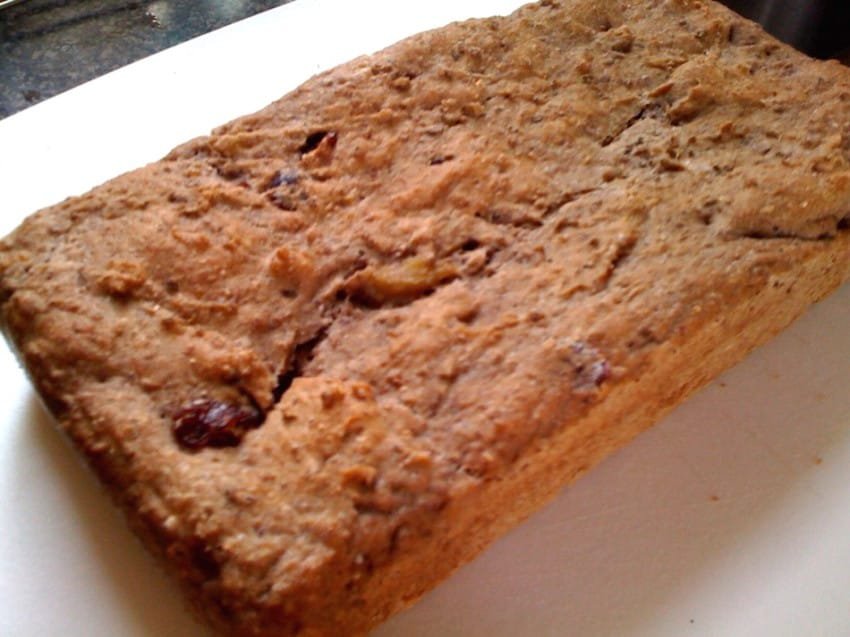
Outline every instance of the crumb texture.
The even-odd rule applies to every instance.
[[[243,635],[330,635],[362,631],[408,600],[391,599],[369,608],[368,587],[400,555],[431,539],[441,515],[521,462],[530,448],[572,426],[612,394],[648,372],[661,345],[681,342],[771,286],[793,294],[801,265],[827,252],[829,268],[847,272],[850,217],[850,73],[840,65],[810,61],[717,4],[694,1],[563,0],[528,5],[511,16],[452,24],[321,74],[269,107],[177,148],[168,157],[31,217],[0,247],[0,297],[5,327],[51,410],[113,491],[153,550],[165,558],[203,612],[223,633]]]

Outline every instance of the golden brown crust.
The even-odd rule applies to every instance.
[[[1,244],[0,273],[3,325],[56,417],[127,512],[132,525],[180,581],[200,613],[225,635],[358,634],[411,601],[677,402],[783,327],[846,278],[850,267],[850,72],[836,64],[813,62],[715,4],[683,0],[648,2],[565,0],[529,5],[510,17],[466,22],[421,35],[318,76],[278,102],[173,151],[167,158],[37,214]]]

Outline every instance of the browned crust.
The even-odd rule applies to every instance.
[[[796,281],[801,283],[790,296],[786,291],[788,280],[777,279],[778,285],[765,286],[758,294],[731,307],[721,316],[687,330],[679,337],[658,348],[645,374],[612,392],[583,418],[531,447],[499,480],[488,483],[486,488],[456,502],[441,520],[441,529],[434,532],[435,540],[398,559],[379,574],[369,596],[374,615],[357,615],[346,619],[345,626],[371,626],[413,602],[462,564],[472,559],[498,537],[549,502],[564,487],[660,419],[682,401],[794,322],[813,302],[826,296],[850,276],[850,238],[844,238],[840,244],[802,264]],[[424,571],[421,564],[432,566]]]
[[[165,159],[33,216],[1,245],[0,269],[3,327],[56,418],[127,513],[131,525],[179,581],[199,613],[224,635],[359,634],[416,598],[708,380],[779,331],[847,277],[850,266],[850,78],[846,69],[805,59],[717,5],[683,0],[638,3],[574,1],[533,4],[509,18],[474,21],[427,33],[319,76],[268,108],[176,149]],[[235,448],[186,450],[170,429],[197,399],[263,415],[262,427],[247,432]]]

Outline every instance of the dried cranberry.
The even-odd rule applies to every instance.
[[[292,186],[298,183],[300,178],[298,173],[295,171],[290,171],[280,170],[274,174],[266,186],[265,190],[276,188],[282,185]]]
[[[591,382],[598,387],[599,386],[611,377],[611,367],[607,360],[600,360],[593,363],[588,370],[588,377]]]
[[[254,408],[235,405],[209,399],[200,399],[191,402],[176,411],[173,416],[173,434],[177,442],[183,447],[195,450],[207,447],[226,447],[238,445],[246,432],[262,424],[262,415]]]
[[[610,364],[598,350],[583,341],[576,341],[571,344],[567,355],[567,359],[574,369],[574,375],[573,385],[576,390],[584,392],[595,390],[612,377],[612,369]]]

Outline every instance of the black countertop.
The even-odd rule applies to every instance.
[[[10,0],[0,0],[0,27],[0,119],[100,75],[168,47],[265,10],[287,3],[292,0]],[[823,57],[834,56],[850,47],[850,9],[847,0],[725,0],[726,4],[753,19],[758,20],[779,37],[805,51]]]
[[[292,0],[21,0],[8,8],[0,9],[0,119],[93,78],[176,44],[257,13],[286,3]]]

